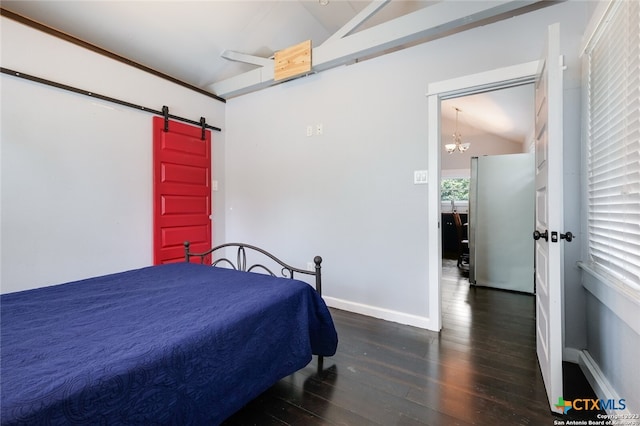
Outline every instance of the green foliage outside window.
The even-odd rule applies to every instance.
[[[441,200],[444,201],[456,200],[456,201],[469,199],[469,188],[470,180],[467,178],[448,178],[441,180]]]

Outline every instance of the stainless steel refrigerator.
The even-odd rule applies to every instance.
[[[498,155],[473,157],[471,161],[471,176],[469,198],[469,216],[468,229],[470,262],[469,279],[471,284],[534,294],[534,242],[531,236],[535,226],[534,218],[535,198],[535,163],[533,154],[520,154]]]

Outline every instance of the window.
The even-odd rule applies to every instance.
[[[588,77],[588,139],[587,170],[589,262],[593,268],[618,281],[640,289],[640,1],[617,1],[612,3],[604,19],[605,23],[595,36],[585,55],[585,64]]]
[[[441,212],[451,212],[456,211],[460,213],[468,213],[469,205],[469,190],[470,178],[441,178]]]
[[[457,201],[464,200],[468,201],[469,197],[469,188],[470,178],[443,178],[441,181],[441,201],[445,202],[450,200]]]

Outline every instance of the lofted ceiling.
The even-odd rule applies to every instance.
[[[3,8],[130,59],[203,89],[216,82],[255,68],[255,66],[223,59],[221,55],[226,49],[267,58],[279,50],[310,39],[314,47],[321,44],[367,6],[369,1],[328,0],[326,6],[317,0],[268,0],[246,1],[242,0],[182,1],[134,1],[2,0]],[[360,28],[366,28],[425,7],[434,2],[394,0],[388,4]]]
[[[240,0],[160,1],[142,0],[120,1],[92,1],[46,0],[21,1],[3,0],[1,8],[57,30],[205,90],[218,94],[215,89],[217,83],[235,78],[256,69],[257,65],[225,59],[221,55],[227,50],[264,58],[271,58],[276,51],[310,39],[314,48],[321,45],[358,15],[366,12],[372,6],[370,1],[324,0],[274,0],[250,1]],[[391,0],[352,32],[366,30],[440,3],[436,1]],[[499,101],[505,111],[523,115],[520,95],[511,99],[504,93]],[[380,55],[406,46],[396,44],[390,48],[381,45],[368,56]],[[459,105],[471,123],[474,109],[464,105],[465,99],[459,98]],[[529,129],[512,129],[509,138],[522,139]],[[456,7],[464,7],[475,2],[456,2]],[[485,2],[485,4],[519,3],[506,1]],[[525,4],[542,3],[520,1],[519,9]],[[415,39],[405,45],[427,41]],[[482,126],[481,120],[475,120],[474,125]],[[476,96],[492,97],[493,93]],[[498,100],[489,100],[488,103],[496,104]],[[442,30],[440,36],[446,36],[446,30]],[[446,108],[442,114],[449,114]]]
[[[459,118],[460,123],[476,128],[483,132],[494,134],[506,139],[521,143],[530,142],[533,133],[534,121],[534,92],[533,83],[524,85],[456,98],[442,101],[441,110],[442,116],[454,121],[456,117],[456,108],[460,109]]]

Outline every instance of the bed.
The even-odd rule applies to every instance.
[[[1,329],[1,424],[218,424],[279,380],[306,366],[314,353],[321,357],[334,355],[337,345],[337,335],[330,314],[319,293],[309,284],[294,278],[294,274],[314,275],[320,291],[320,258],[316,257],[314,271],[293,268],[257,247],[244,244],[226,244],[203,253],[193,254],[185,242],[185,262],[154,266],[42,288],[0,295]],[[255,249],[280,265],[286,278],[276,276],[263,264],[248,265],[245,251]],[[217,249],[224,253],[237,247],[237,262],[216,255]],[[217,268],[207,263],[212,257]]]

